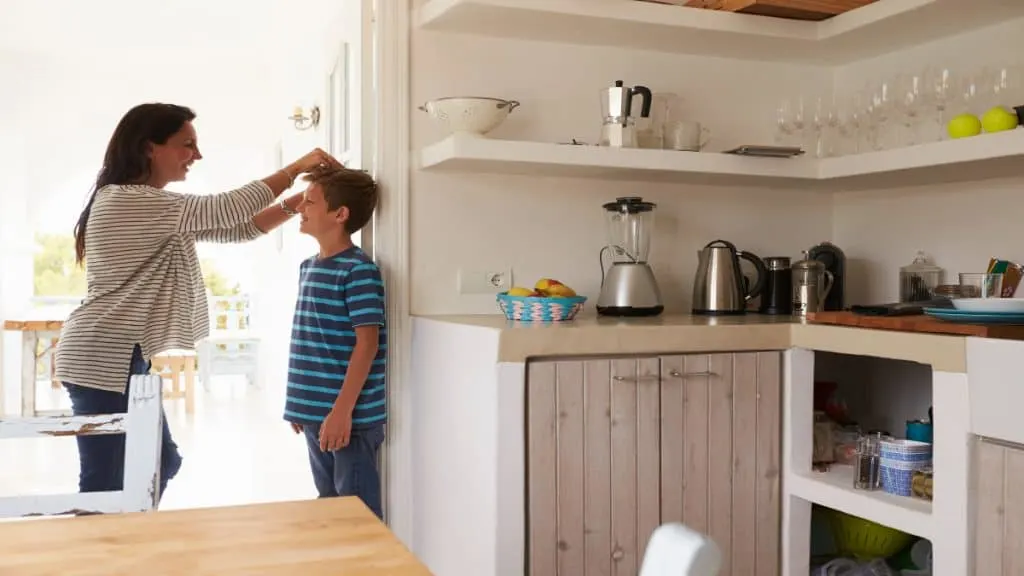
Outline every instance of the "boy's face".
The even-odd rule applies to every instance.
[[[304,192],[303,200],[297,208],[301,215],[300,226],[300,232],[310,235],[317,239],[328,238],[344,234],[344,227],[349,215],[349,209],[343,206],[333,211],[329,209],[320,184],[311,183]]]

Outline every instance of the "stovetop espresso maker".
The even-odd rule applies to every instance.
[[[617,80],[613,87],[602,90],[601,95],[602,114],[603,120],[599,145],[604,146],[634,148],[638,146],[637,142],[635,121],[637,117],[646,118],[650,117],[652,102],[652,92],[648,87],[640,86],[627,87],[622,80]],[[633,107],[634,96],[640,95],[642,99],[639,115],[635,114]]]

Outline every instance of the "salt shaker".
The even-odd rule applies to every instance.
[[[863,490],[877,490],[880,486],[880,445],[878,435],[868,435],[859,438],[854,460],[855,467],[853,488]]]

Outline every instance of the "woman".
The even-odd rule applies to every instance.
[[[193,162],[202,159],[192,121],[196,115],[186,107],[151,102],[134,107],[121,119],[111,138],[91,196],[75,227],[76,260],[87,267],[88,296],[66,321],[56,351],[56,377],[65,384],[76,416],[126,412],[130,375],[149,373],[151,356],[170,349],[190,349],[210,332],[205,289],[195,247],[196,241],[239,242],[252,240],[286,222],[302,199],[300,193],[272,204],[303,173],[338,162],[318,148],[276,173],[229,192],[203,196],[175,193],[163,189],[170,182],[184,180]],[[123,485],[125,435],[78,436],[80,464],[79,489],[84,492],[121,490]],[[160,477],[160,494],[181,466],[181,458],[165,421],[163,426]]]

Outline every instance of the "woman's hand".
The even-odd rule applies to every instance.
[[[293,164],[298,174],[312,172],[319,169],[330,168],[341,168],[342,164],[326,152],[319,148],[315,148],[295,162]]]

